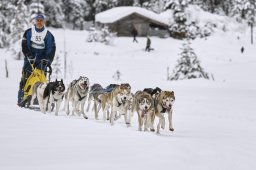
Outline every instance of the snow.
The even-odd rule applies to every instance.
[[[57,47],[57,53],[61,55],[63,63],[64,34],[66,38],[68,65],[74,72],[68,71],[67,77],[64,81],[66,85],[81,75],[89,77],[91,84],[99,83],[104,87],[111,83],[120,83],[127,82],[131,84],[133,93],[144,88],[157,86],[163,89],[174,91],[176,98],[173,115],[174,132],[170,132],[167,128],[160,131],[160,135],[150,132],[139,132],[137,124],[137,113],[132,119],[132,126],[127,129],[123,119],[118,120],[113,127],[109,122],[104,122],[100,112],[100,120],[95,120],[92,110],[88,113],[89,119],[85,120],[81,117],[66,116],[62,110],[57,118],[53,113],[44,114],[39,112],[16,107],[17,93],[23,61],[16,61],[4,50],[0,49],[0,95],[0,169],[11,170],[79,169],[91,169],[95,170],[104,169],[131,169],[136,170],[143,169],[154,170],[152,169],[198,170],[213,169],[252,170],[256,168],[255,158],[256,154],[256,82],[255,75],[256,69],[255,46],[250,44],[250,37],[249,30],[243,33],[235,32],[217,32],[212,36],[205,39],[198,39],[191,41],[191,45],[201,62],[202,67],[209,73],[213,73],[215,81],[201,79],[177,81],[166,81],[166,75],[167,65],[172,70],[176,64],[183,41],[170,38],[162,39],[155,37],[151,37],[153,50],[149,53],[144,51],[146,44],[146,38],[138,37],[139,43],[132,43],[132,37],[118,37],[111,47],[100,43],[86,43],[88,32],[56,29],[48,28],[55,36]],[[6,80],[4,69],[4,59],[7,59],[10,77]],[[115,81],[112,77],[118,69],[122,74],[121,81]],[[245,46],[245,51],[242,55],[240,50],[241,46]],[[155,126],[158,121],[156,118]]]
[[[151,11],[147,10],[143,8],[137,7],[132,7],[127,6],[123,7],[116,7],[100,13],[96,14],[95,19],[96,22],[104,23],[112,23],[117,21],[121,19],[134,13],[138,14],[142,16],[158,22],[162,23],[166,25],[169,25],[168,19],[162,16]]]

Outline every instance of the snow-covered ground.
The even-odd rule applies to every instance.
[[[63,37],[66,36],[68,67],[67,77],[64,81],[66,85],[72,80],[82,75],[89,77],[91,84],[100,82],[105,88],[108,84],[126,82],[131,84],[132,92],[148,87],[158,87],[168,90],[174,90],[176,97],[176,102],[174,106],[173,121],[175,131],[162,130],[160,135],[150,132],[138,132],[137,127],[137,115],[134,114],[131,127],[127,129],[122,118],[113,126],[102,120],[102,113],[99,120],[95,120],[91,110],[88,114],[90,119],[86,120],[81,117],[66,116],[63,110],[57,118],[53,113],[45,115],[37,111],[33,111],[22,108],[16,107],[18,85],[20,80],[22,66],[23,62],[14,60],[3,50],[0,50],[0,134],[0,169],[6,170],[65,169],[116,169],[129,170],[146,169],[150,170],[157,169],[166,169],[185,170],[189,169],[202,170],[210,169],[219,170],[238,170],[243,169],[252,170],[256,168],[255,160],[256,156],[256,80],[255,76],[256,68],[255,45],[250,45],[250,39],[249,32],[243,33],[227,33],[219,32],[206,39],[197,39],[191,42],[194,49],[199,58],[204,69],[214,75],[214,81],[201,79],[177,81],[166,81],[166,74],[168,65],[172,71],[177,62],[183,41],[171,39],[160,39],[152,36],[152,47],[156,49],[149,53],[144,51],[146,38],[138,37],[139,43],[132,43],[132,38],[117,38],[112,46],[108,46],[98,43],[86,43],[87,32],[50,29],[55,36],[57,44],[57,52],[61,57],[63,63]],[[5,79],[4,64],[5,57],[8,61],[10,79]],[[121,73],[121,81],[115,81],[112,77],[118,69]],[[241,46],[245,46],[245,53],[240,53]]]

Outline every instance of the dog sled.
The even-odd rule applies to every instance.
[[[28,108],[29,106],[32,95],[33,86],[38,82],[40,82],[44,83],[50,81],[50,77],[52,72],[52,68],[51,67],[46,59],[42,59],[39,65],[40,65],[39,68],[34,66],[35,59],[29,59],[29,62],[32,68],[32,72],[29,77],[28,77],[23,89],[24,93],[23,100],[24,107]],[[45,72],[48,73],[48,81],[45,74],[45,73]],[[38,105],[38,101],[34,102],[34,105]]]

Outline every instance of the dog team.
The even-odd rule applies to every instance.
[[[138,115],[138,131],[155,131],[154,124],[155,118],[159,119],[157,126],[156,133],[160,133],[160,128],[165,129],[165,113],[168,113],[169,127],[169,131],[174,131],[172,124],[172,118],[173,106],[175,99],[174,91],[164,91],[157,87],[153,89],[151,88],[146,88],[141,91],[137,91],[135,94],[131,93],[131,87],[128,83],[119,85],[115,84],[111,84],[104,89],[100,84],[94,84],[90,86],[88,77],[80,76],[79,79],[72,81],[66,91],[63,80],[59,81],[56,78],[56,81],[48,83],[37,82],[33,87],[30,105],[34,105],[34,100],[37,98],[41,113],[44,113],[53,111],[55,106],[55,115],[57,116],[64,97],[65,99],[65,104],[64,108],[68,116],[70,113],[70,103],[72,106],[72,115],[81,115],[86,119],[88,119],[87,112],[89,112],[91,102],[93,102],[93,108],[95,119],[99,119],[99,111],[102,110],[103,114],[103,120],[109,120],[112,126],[115,121],[123,116],[127,127],[131,126],[131,118],[133,117],[133,113],[136,111]],[[84,109],[87,98],[88,98],[88,105],[85,113]]]

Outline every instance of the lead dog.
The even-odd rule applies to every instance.
[[[72,115],[74,115],[74,113],[78,114],[80,117],[80,112],[86,120],[88,118],[84,111],[84,107],[86,99],[88,94],[89,86],[89,80],[87,77],[81,76],[80,76],[78,80],[74,80],[69,86],[65,95],[65,106],[67,115],[69,115],[70,111],[69,106],[70,101],[72,104],[73,109],[72,111]],[[80,106],[80,110],[79,108]]]
[[[144,126],[144,131],[147,131],[149,127],[151,131],[155,131],[153,126],[153,122],[152,120],[154,117],[154,103],[153,99],[151,95],[144,91],[137,91],[135,95],[135,107],[138,114],[138,130],[141,131],[142,131],[142,127]]]
[[[170,131],[174,131],[174,129],[172,125],[172,119],[173,105],[175,101],[175,96],[173,91],[162,91],[155,99],[155,116],[159,118],[159,122],[157,126],[157,133],[160,133],[160,126],[163,130],[165,127],[165,120],[164,113],[168,112],[169,125],[169,129]]]

